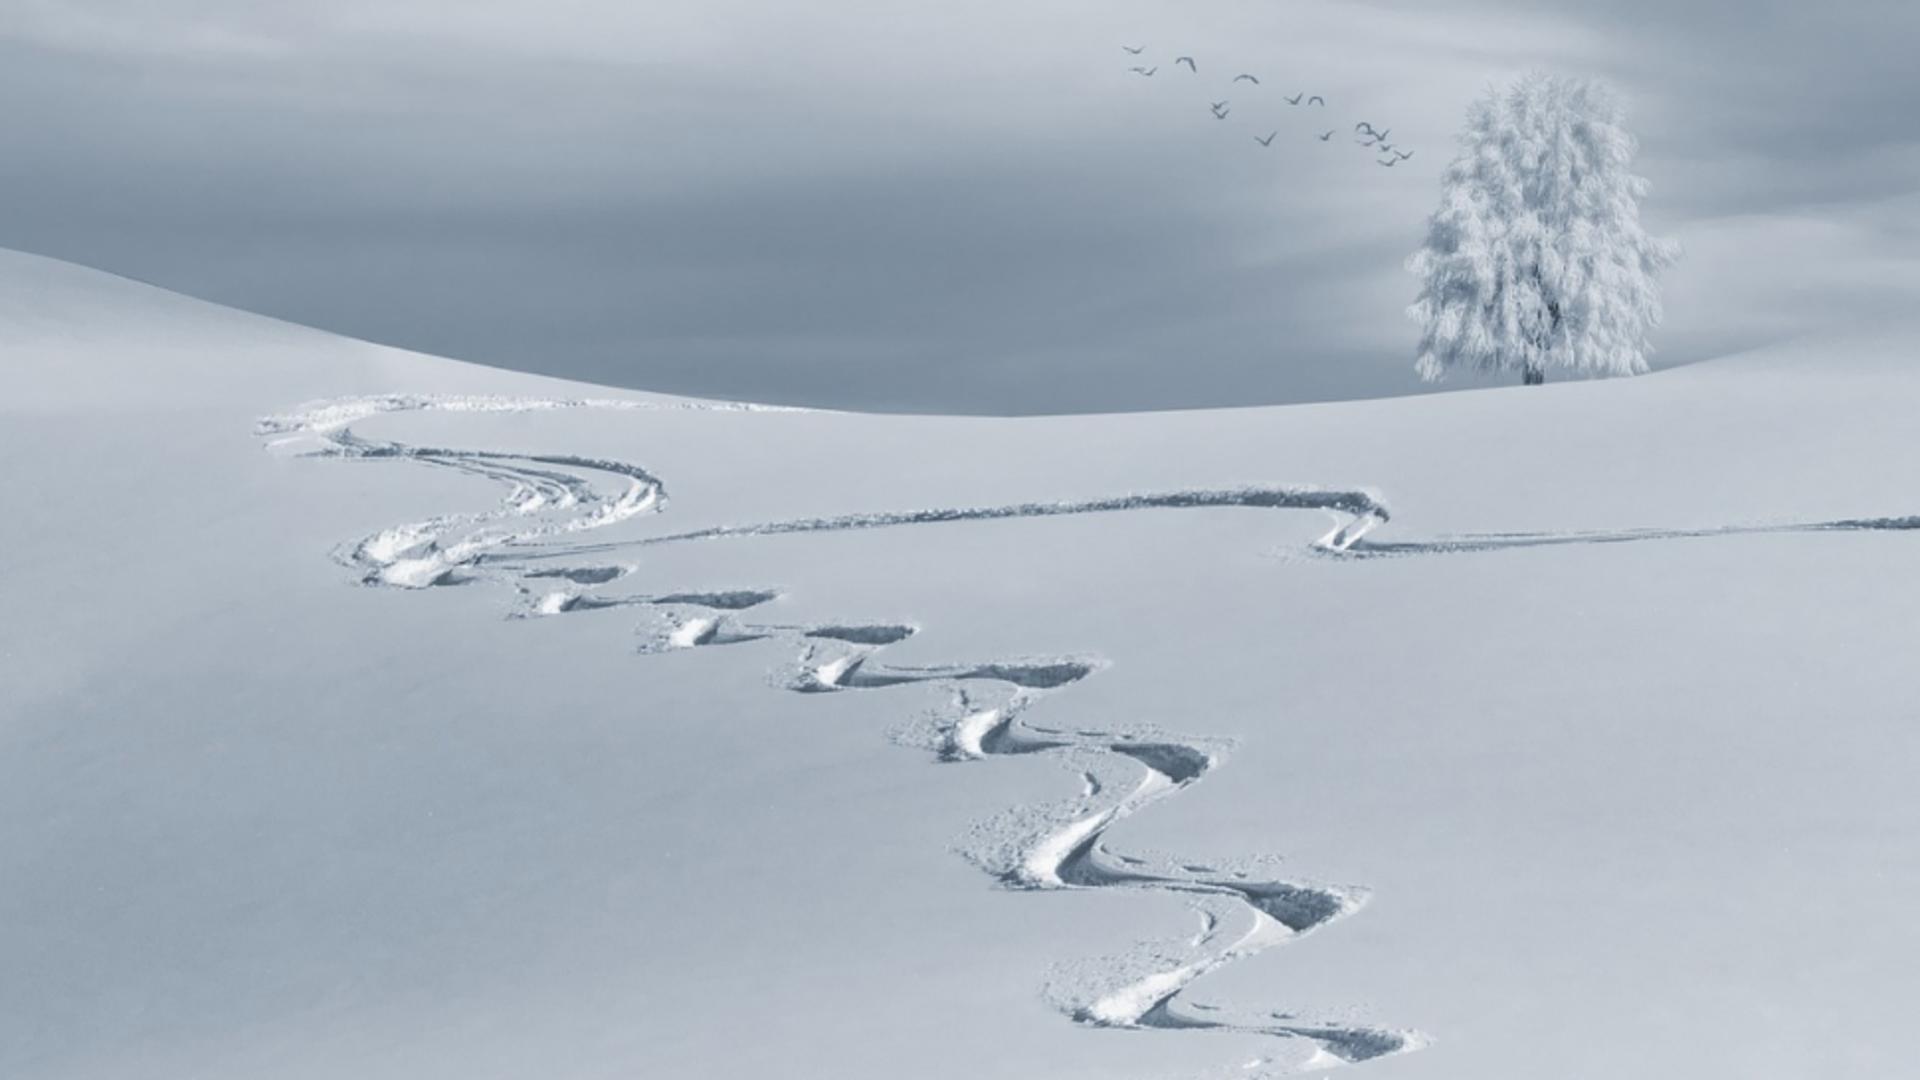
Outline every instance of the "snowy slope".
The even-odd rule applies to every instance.
[[[1898,1075],[1920,941],[1905,910],[1920,888],[1913,628],[1920,613],[1912,329],[1892,326],[1625,381],[1276,409],[997,421],[774,411],[588,388],[403,353],[248,316],[33,256],[0,253],[0,435],[7,626],[0,643],[0,1072],[8,1077],[1254,1077],[1353,1064],[1369,1075],[1438,1078]]]

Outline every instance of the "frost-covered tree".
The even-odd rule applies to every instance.
[[[1493,88],[1471,108],[1459,155],[1444,172],[1442,207],[1431,217],[1426,242],[1407,262],[1423,287],[1409,314],[1423,325],[1416,367],[1430,381],[1456,366],[1521,372],[1524,384],[1539,384],[1551,368],[1584,375],[1630,375],[1647,371],[1648,332],[1662,318],[1656,278],[1679,257],[1678,244],[1650,236],[1640,224],[1638,203],[1649,185],[1629,170],[1637,144],[1625,128],[1620,100],[1602,83],[1535,73],[1504,90]]]

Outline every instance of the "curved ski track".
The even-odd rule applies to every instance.
[[[1321,928],[1361,907],[1365,890],[1260,878],[1250,870],[1150,860],[1115,852],[1107,843],[1108,832],[1130,815],[1201,780],[1224,761],[1225,742],[1139,730],[1060,730],[1027,723],[1026,714],[1040,700],[1097,672],[1102,662],[1090,657],[1058,657],[916,667],[883,665],[876,654],[917,632],[908,624],[762,625],[740,615],[780,596],[766,589],[616,595],[597,591],[632,572],[624,563],[566,563],[587,556],[658,545],[739,537],[897,527],[957,521],[1223,506],[1329,512],[1338,522],[1312,546],[1323,557],[1366,558],[1777,532],[1920,529],[1920,516],[1678,530],[1468,535],[1420,542],[1373,543],[1364,537],[1390,516],[1382,499],[1366,491],[1279,486],[1161,492],[1078,501],[873,513],[724,526],[608,543],[589,543],[580,534],[665,508],[663,481],[634,464],[573,456],[411,446],[359,438],[349,425],[381,413],[420,411],[508,412],[562,409],[753,409],[737,403],[390,395],[320,403],[260,421],[256,430],[276,452],[349,460],[401,460],[485,478],[508,487],[500,508],[400,524],[336,549],[336,557],[369,584],[412,589],[487,579],[515,588],[523,601],[516,618],[627,606],[643,612],[642,653],[779,638],[795,646],[799,658],[779,681],[797,693],[839,693],[934,682],[950,689],[952,702],[905,735],[950,763],[1008,755],[1052,754],[1081,772],[1079,797],[1051,807],[1016,807],[979,826],[964,852],[1011,889],[1140,889],[1182,894],[1201,917],[1201,932],[1177,949],[1145,948],[1061,974],[1047,993],[1073,1020],[1090,1026],[1257,1034],[1302,1042],[1311,1052],[1286,1063],[1257,1059],[1237,1072],[1252,1077],[1364,1061],[1418,1049],[1429,1041],[1421,1032],[1298,1019],[1290,1013],[1240,1014],[1188,999],[1191,984],[1221,966]]]

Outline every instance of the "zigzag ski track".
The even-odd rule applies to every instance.
[[[1189,987],[1226,964],[1320,930],[1361,908],[1363,889],[1257,877],[1253,872],[1125,855],[1109,846],[1109,834],[1127,818],[1200,782],[1226,760],[1226,741],[1130,729],[1061,731],[1028,722],[1049,695],[1066,692],[1104,666],[1097,656],[997,659],[911,667],[887,665],[880,655],[918,630],[907,623],[760,624],[747,615],[780,595],[772,589],[617,594],[606,590],[635,569],[611,555],[662,545],[762,536],[934,525],[950,522],[1211,507],[1320,511],[1337,521],[1312,547],[1325,558],[1358,559],[1494,551],[1512,548],[1653,541],[1763,533],[1917,529],[1920,516],[1678,530],[1467,535],[1423,541],[1374,542],[1367,535],[1391,516],[1382,498],[1367,491],[1281,486],[1138,493],[1075,501],[879,512],[722,526],[598,544],[584,534],[666,507],[666,484],[642,467],[604,459],[404,445],[359,439],[350,424],[375,415],[427,411],[496,413],[572,409],[753,409],[748,405],[617,400],[388,395],[320,403],[261,421],[255,430],[275,452],[341,460],[400,461],[478,476],[507,488],[499,507],[396,525],[337,548],[335,557],[370,585],[414,589],[486,580],[509,586],[521,596],[517,618],[621,607],[642,613],[640,653],[777,639],[797,657],[777,681],[790,691],[827,695],[930,683],[947,688],[950,701],[909,736],[949,764],[1031,754],[1052,754],[1079,772],[1078,795],[1052,807],[1013,807],[981,825],[962,849],[1003,887],[1016,890],[1148,890],[1182,895],[1200,915],[1202,930],[1173,955],[1144,949],[1071,967],[1046,992],[1070,1019],[1092,1027],[1263,1035],[1304,1046],[1310,1052],[1246,1063],[1236,1074],[1252,1077],[1366,1061],[1419,1049],[1430,1040],[1418,1031],[1300,1020],[1290,1013],[1244,1012],[1190,1000]]]

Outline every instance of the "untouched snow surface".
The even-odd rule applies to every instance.
[[[385,349],[210,306],[53,261],[0,252],[6,628],[0,646],[0,1075],[11,1077],[1260,1077],[1349,1066],[1384,1078],[1897,1075],[1911,1070],[1903,1031],[1920,964],[1920,799],[1910,782],[1920,738],[1920,506],[1912,328],[1794,344],[1635,380],[1290,408],[1010,421],[773,411],[590,388]]]

